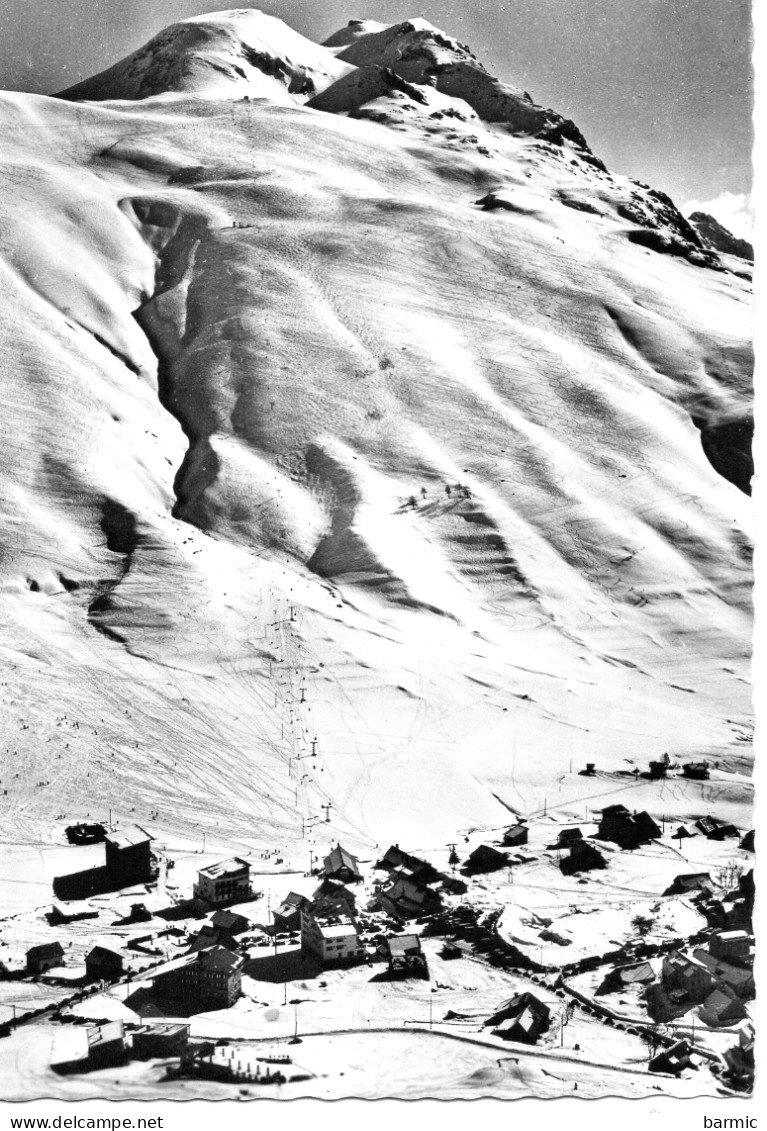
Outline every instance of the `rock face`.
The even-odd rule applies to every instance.
[[[702,212],[694,212],[688,218],[704,241],[709,247],[716,251],[753,261],[754,257],[753,247],[748,241],[736,237],[722,224],[709,214]]]
[[[331,804],[332,835],[357,846],[398,835],[418,845],[472,824],[502,825],[510,805],[533,812],[573,758],[616,771],[630,758],[711,755],[735,775],[748,773],[750,583],[747,422],[751,406],[750,285],[724,268],[666,196],[606,170],[573,124],[489,75],[463,46],[419,19],[388,26],[354,23],[320,47],[250,8],[181,22],[118,65],[54,98],[0,95],[7,159],[1,170],[4,423],[0,644],[11,661],[7,744],[17,767],[2,801],[6,829],[37,838],[36,824],[68,810],[115,813],[184,835],[200,825],[235,846],[301,835],[305,819]],[[676,799],[680,821],[699,795]]]

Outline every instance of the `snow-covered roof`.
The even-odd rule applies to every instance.
[[[241,873],[243,869],[250,869],[249,862],[239,857],[232,857],[204,867],[199,870],[199,875],[212,879],[220,879],[229,875],[233,875]]]
[[[347,937],[352,936],[357,937],[357,931],[353,924],[349,922],[329,924],[319,923],[319,929],[321,934],[324,939]]]
[[[98,1026],[89,1027],[87,1031],[88,1045],[90,1050],[97,1046],[107,1044],[118,1040],[123,1042],[124,1036],[124,1026],[122,1020],[114,1020]]]
[[[133,825],[126,828],[110,833],[105,837],[105,841],[110,844],[119,849],[123,849],[150,842],[154,838],[145,830],[137,825]]]
[[[409,952],[421,952],[421,944],[419,936],[414,934],[408,934],[406,935],[396,936],[390,937],[387,942],[391,956],[405,954]]]

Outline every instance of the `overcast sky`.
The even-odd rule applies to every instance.
[[[752,88],[750,0],[416,0],[299,0],[265,0],[260,9],[283,19],[309,38],[321,40],[353,18],[369,18],[389,23],[420,15],[468,45],[495,75],[529,91],[535,101],[572,117],[594,150],[611,167],[670,193],[679,205],[716,203],[711,210],[741,232],[751,186]],[[177,19],[227,7],[224,0],[35,0],[1,0],[0,87],[49,94],[107,67]]]

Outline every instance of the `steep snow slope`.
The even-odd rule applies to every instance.
[[[509,810],[576,812],[625,787],[570,774],[587,759],[613,772],[662,754],[711,757],[720,767],[709,783],[630,784],[634,802],[671,813],[744,812],[749,802],[749,510],[744,435],[750,413],[750,282],[725,270],[664,195],[606,171],[578,133],[475,67],[467,50],[423,23],[355,26],[316,48],[249,10],[186,22],[66,97],[121,100],[84,103],[8,93],[0,99],[6,143],[0,245],[5,310],[3,482],[4,764],[0,797],[5,838],[39,840],[55,833],[57,817],[87,812],[149,822],[164,835],[189,836],[200,826],[229,846],[301,842],[309,819],[329,812],[311,842],[442,844],[461,828],[502,824]],[[218,87],[201,79],[200,28],[209,60],[248,44],[277,62],[253,64],[271,85]],[[294,104],[289,90],[297,74],[326,89],[307,107]]]

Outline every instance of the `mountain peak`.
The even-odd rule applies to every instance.
[[[199,15],[168,26],[135,52],[106,70],[61,92],[59,97],[74,101],[139,100],[171,93],[195,95],[212,98],[264,97],[282,103],[300,103],[350,71],[351,65],[337,61],[333,53],[296,32],[281,20],[254,8],[244,8]]]
[[[735,256],[753,261],[754,257],[754,250],[752,244],[744,239],[738,238],[714,217],[708,213],[697,211],[690,214],[689,219],[707,246],[718,252]]]

